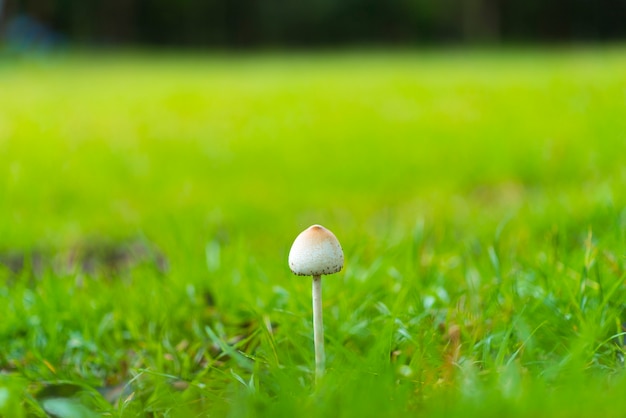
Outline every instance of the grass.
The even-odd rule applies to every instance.
[[[625,408],[622,331],[626,293],[626,55],[621,47],[562,50],[334,53],[271,55],[76,54],[30,58],[3,57],[0,74],[0,416],[45,416],[45,410],[61,416],[303,416],[622,416]],[[316,222],[332,229],[342,243],[346,257],[346,271],[323,279],[327,374],[314,390],[310,279],[293,276],[287,266],[288,249],[299,231]]]

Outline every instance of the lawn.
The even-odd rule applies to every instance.
[[[119,417],[219,417],[546,416],[623,416],[626,409],[623,332],[626,302],[626,49],[619,46],[551,49],[276,53],[257,54],[121,52],[59,53],[30,57],[0,56],[0,416]],[[315,385],[310,278],[292,275],[286,260],[295,236],[313,223],[332,229],[344,248],[345,270],[323,279],[327,374]]]

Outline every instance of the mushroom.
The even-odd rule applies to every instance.
[[[343,252],[339,242],[331,231],[319,225],[313,225],[297,236],[290,250],[289,257],[289,265],[292,272],[297,275],[306,276],[312,276],[313,323],[314,329],[314,338],[316,369],[316,382],[323,375],[325,366],[324,337],[323,329],[321,276],[338,272],[343,268],[344,260]]]

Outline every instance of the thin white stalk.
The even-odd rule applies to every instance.
[[[321,275],[314,275],[312,285],[313,318],[316,371],[315,378],[317,383],[324,374],[325,366],[324,335],[322,309],[322,298]]]

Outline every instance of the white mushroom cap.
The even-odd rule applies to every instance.
[[[313,225],[298,235],[291,248],[289,255],[289,267],[295,275],[310,276],[326,274],[332,274],[338,272],[343,268],[344,258],[342,249],[339,242],[333,233],[329,230],[319,225]]]

